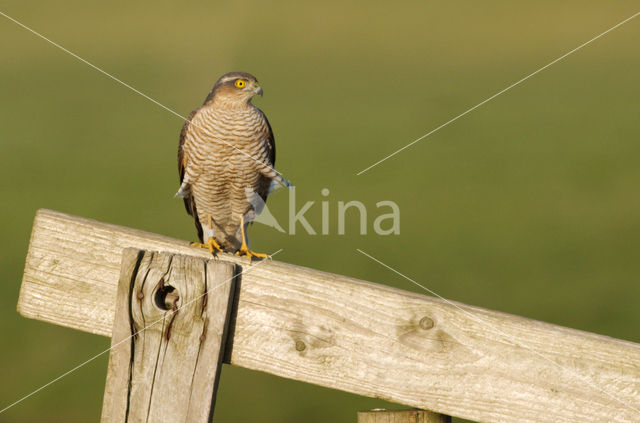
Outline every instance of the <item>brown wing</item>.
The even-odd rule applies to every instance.
[[[261,111],[260,111],[266,123],[268,130],[267,147],[269,151],[269,166],[275,167],[276,153],[276,146],[273,131],[269,122],[265,114]],[[262,181],[258,190],[258,193],[265,203],[267,198],[269,194],[272,181],[264,176],[263,181]]]
[[[276,146],[273,131],[269,122],[266,116],[263,112],[262,114],[263,116],[267,125],[269,134],[268,137],[268,146],[270,151],[269,152],[270,165],[271,167],[275,167],[276,154]]]
[[[196,109],[189,114],[181,130],[178,151],[178,164],[180,184],[182,184],[184,178],[186,161],[188,158],[184,153],[183,147],[191,121],[199,109]],[[195,225],[200,242],[204,242],[203,237],[203,230],[198,218],[196,207],[195,200],[191,193],[187,192],[183,198],[186,211],[190,215],[194,217]]]

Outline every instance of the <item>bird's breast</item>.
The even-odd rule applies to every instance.
[[[214,219],[227,220],[230,216],[244,213],[250,204],[251,192],[257,191],[264,182],[260,169],[269,163],[267,142],[269,131],[266,122],[259,111],[254,109],[245,111],[205,110],[192,121],[194,129],[188,145],[189,153],[193,160],[193,166],[198,168],[191,188],[199,211],[212,214]]]

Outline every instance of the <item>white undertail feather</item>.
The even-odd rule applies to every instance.
[[[187,196],[189,192],[189,186],[187,183],[183,183],[180,187],[179,189],[174,196],[175,197],[179,197],[183,198]]]

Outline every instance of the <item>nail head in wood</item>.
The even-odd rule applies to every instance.
[[[429,317],[426,316],[422,318],[419,323],[420,327],[425,330],[428,330],[433,328],[435,324],[433,320]]]

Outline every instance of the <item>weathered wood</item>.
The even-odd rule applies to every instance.
[[[376,409],[374,410],[358,412],[357,415],[357,422],[360,423],[451,423],[451,417],[445,415],[424,410],[390,410]]]
[[[135,249],[126,249],[123,255],[116,302],[116,310],[101,423],[172,422],[205,423],[211,421],[212,416],[233,292],[234,265],[190,256],[148,252]]]
[[[231,321],[232,347],[224,361],[236,365],[315,384],[482,422],[640,422],[640,345],[463,304],[455,303],[367,282],[273,261],[245,266],[236,295],[235,319]],[[187,242],[41,209],[35,220],[18,307],[22,315],[104,335],[110,335],[115,311],[115,296],[122,250],[127,247],[178,253],[207,258],[208,252],[192,248]],[[224,255],[220,260],[243,263],[247,261]]]

